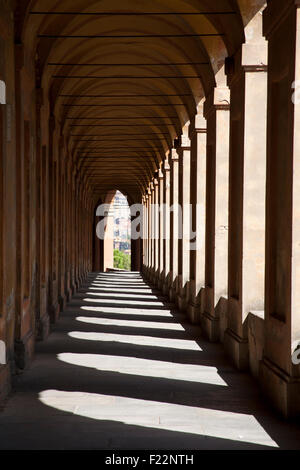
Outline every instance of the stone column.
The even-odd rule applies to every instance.
[[[93,251],[93,271],[95,272],[99,272],[104,269],[103,268],[103,249],[101,251],[101,243],[103,248],[103,242],[104,241],[100,239],[97,234],[97,226],[101,219],[100,217],[96,215],[98,203],[94,210],[93,219],[94,217],[93,230],[93,238],[94,242]],[[78,264],[78,259],[77,262]]]
[[[228,87],[216,87],[205,101],[204,111],[207,122],[207,154],[206,207],[206,246],[205,269],[205,290],[202,323],[203,330],[211,341],[217,341],[223,337],[227,322],[227,300],[228,278],[228,214],[229,154],[230,94]]]
[[[159,236],[159,256],[158,265],[159,263],[158,272],[158,288],[162,288],[163,283],[164,263],[164,212],[163,208],[164,200],[164,175],[161,167],[158,174],[159,192],[158,202],[159,206],[159,228],[158,232]]]
[[[176,296],[176,288],[178,281],[178,218],[179,210],[178,212],[179,196],[179,157],[176,149],[171,149],[171,170],[170,175],[171,175],[170,198],[170,267],[170,282],[169,297],[171,301],[174,301]]]
[[[147,215],[147,197],[145,194],[142,199],[143,212],[142,216],[143,218],[143,229],[142,233],[143,241],[143,258],[142,269],[143,271],[147,263],[147,240],[146,235],[147,237],[147,222],[148,224]]]
[[[300,273],[300,118],[299,84],[300,76],[300,43],[299,39],[300,19],[300,1],[290,0],[285,2],[270,1],[264,13],[264,33],[268,41],[269,58],[267,150],[267,200],[266,223],[266,257],[265,324],[263,358],[260,371],[263,388],[275,406],[286,417],[300,416],[300,351],[293,353],[300,341],[300,291],[299,287]]]
[[[248,352],[247,315],[252,310],[263,310],[264,304],[264,272],[265,250],[265,197],[266,175],[266,119],[267,95],[267,45],[262,36],[255,38],[254,30],[251,42],[244,44],[235,56],[226,60],[226,72],[231,93],[230,134],[229,207],[228,312],[228,326],[225,333],[224,340],[225,347],[238,369],[244,369],[248,367]]]
[[[106,228],[105,226],[104,243],[104,271],[108,271],[106,270],[114,267],[113,251],[114,241],[114,213],[113,209],[114,199],[114,191],[110,191],[107,195],[105,201],[106,205],[105,222]]]
[[[150,188],[148,187],[146,196],[147,204],[147,227],[146,236],[147,250],[146,269],[146,275],[148,276],[149,274],[151,254],[151,242],[150,238],[151,238],[150,234],[151,220],[151,211],[150,207],[151,203],[151,195]]]
[[[50,273],[51,279],[49,296],[50,310],[49,308],[51,322],[54,323],[57,321],[59,314],[58,293],[57,270],[57,215],[58,217],[57,208],[57,161],[55,145],[56,144],[55,131],[55,120],[54,116],[50,116],[49,121],[49,144],[50,166],[51,184],[49,187],[50,191],[49,204],[49,209],[50,215],[49,222],[50,226],[48,230],[52,233],[49,233],[50,266]]]
[[[191,222],[190,199],[190,170],[191,158],[190,139],[186,136],[182,135],[181,138],[180,145],[177,150],[179,157],[179,203],[182,213],[182,220],[179,216],[179,234],[182,232],[179,238],[179,250],[178,254],[179,258],[179,269],[177,302],[180,310],[185,310],[187,306],[189,291],[190,267],[190,246]]]
[[[143,235],[144,227],[144,221],[143,219],[137,227],[136,225],[141,214],[135,210],[131,210],[131,231],[132,235],[131,244],[131,271],[141,272],[141,265],[143,262],[142,258],[143,246]],[[135,229],[139,230],[139,236],[137,239],[134,235]]]
[[[164,176],[163,199],[164,208],[163,221],[163,233],[164,237],[163,244],[163,264],[164,268],[163,273],[163,293],[167,294],[169,290],[170,264],[170,168],[169,161],[167,158],[164,163],[163,172]]]
[[[149,216],[150,222],[149,227],[150,249],[149,279],[150,278],[151,280],[153,275],[154,269],[154,228],[155,224],[154,213],[154,185],[152,181],[150,184],[150,191],[149,198],[150,202],[149,207]]]
[[[190,279],[188,313],[190,320],[194,323],[200,322],[200,315],[202,311],[201,302],[203,295],[203,290],[205,283],[205,226],[206,192],[206,122],[202,112],[195,116],[194,121],[190,124],[189,132],[191,143],[191,161],[190,184],[190,194],[192,223],[191,227],[195,237],[191,239],[190,248]]]
[[[153,280],[156,285],[158,284],[159,268],[159,186],[158,179],[155,178],[154,181],[154,265]]]

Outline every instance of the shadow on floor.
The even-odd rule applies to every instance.
[[[300,427],[279,420],[262,398],[255,382],[248,374],[240,373],[229,364],[220,345],[212,344],[203,339],[198,326],[190,325],[183,314],[177,312],[172,304],[163,301],[160,293],[158,302],[153,297],[156,291],[148,286],[138,273],[111,273],[107,274],[92,274],[68,306],[46,341],[38,344],[36,358],[30,370],[15,378],[13,394],[0,414],[0,449],[237,449],[300,449]],[[89,302],[91,292],[97,292],[97,302]],[[107,289],[112,289],[108,296]]]

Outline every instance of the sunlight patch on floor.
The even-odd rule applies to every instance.
[[[102,297],[109,297],[115,299],[121,298],[132,299],[132,300],[137,299],[147,299],[149,300],[151,306],[151,300],[153,299],[157,300],[159,298],[155,295],[145,295],[137,293],[130,293],[124,292],[124,293],[119,291],[118,293],[114,292],[92,292],[88,291],[90,292],[85,292],[85,295],[95,296]]]
[[[151,289],[137,289],[124,287],[122,288],[117,288],[99,287],[101,288],[92,286],[87,289],[90,291],[94,291],[118,293],[123,292],[135,294],[139,294],[142,293],[143,295],[146,294],[153,294],[153,290]]]
[[[115,286],[117,282],[118,283],[125,283],[123,284],[133,283],[139,285],[144,285],[148,287],[148,284],[146,283],[141,279],[136,279],[132,277],[124,277],[118,278],[114,276],[108,276],[106,275],[102,277],[98,277],[93,280],[93,282],[104,282],[102,281],[110,282],[114,282]]]
[[[112,303],[116,305],[124,305],[124,300],[119,300],[115,299],[111,300],[112,299],[98,299],[84,298],[83,301],[85,302],[89,302],[94,303],[92,302],[101,303]],[[140,306],[144,305],[149,305],[149,301],[140,301],[126,300],[126,305],[135,305]],[[158,301],[156,302],[151,302],[151,306],[164,307],[165,303]]]
[[[62,411],[72,412],[76,416],[102,421],[105,430],[105,423],[109,421],[129,425],[138,425],[143,427],[191,434],[274,447],[278,446],[260,424],[253,415],[194,407],[183,405],[163,403],[117,396],[90,393],[55,390],[45,390],[39,393],[39,401],[47,406]]]
[[[87,332],[72,331],[67,334],[73,338],[92,341],[96,341],[113,342],[124,343],[134,345],[157,347],[194,351],[202,351],[202,348],[198,345],[196,341],[192,340],[186,340],[167,338],[160,338],[144,336],[128,335],[129,334],[123,335],[107,333]]]
[[[58,353],[57,358],[61,361],[70,364],[89,368],[93,368],[102,371],[107,371],[139,376],[146,377],[151,377],[190,382],[216,385],[223,386],[227,386],[226,382],[222,379],[218,373],[217,368],[209,366],[189,364],[184,364],[154,360],[123,356],[115,356],[91,354],[67,353]]]
[[[158,309],[139,309],[131,308],[123,307],[125,308],[106,306],[101,306],[97,307],[91,306],[82,306],[79,308],[86,311],[90,311],[102,313],[109,313],[126,314],[144,316],[142,315],[151,316],[162,316],[172,318],[171,310],[166,309],[162,310]]]
[[[137,289],[149,289],[149,285],[148,285],[145,283],[141,283],[133,281],[127,282],[118,282],[118,283],[111,281],[113,280],[108,280],[102,279],[104,280],[96,280],[90,283],[90,285],[96,285],[110,286],[114,287],[119,286],[123,287],[130,286]]]
[[[119,326],[128,328],[133,327],[139,328],[154,329],[160,329],[181,331],[185,331],[183,326],[178,323],[155,322],[143,321],[124,320],[114,319],[100,318],[88,317],[82,317],[80,316],[76,318],[77,321],[87,323],[101,325]]]

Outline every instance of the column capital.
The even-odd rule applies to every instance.
[[[174,141],[174,145],[177,151],[188,150],[190,149],[190,146],[191,144],[189,136],[185,135],[181,135],[179,138]]]
[[[160,180],[164,178],[164,175],[161,168],[160,168],[158,172],[158,179]]]
[[[202,113],[198,113],[200,114],[196,114],[190,124],[189,129],[189,139],[191,140],[194,135],[200,133],[206,133],[207,131],[207,124],[206,119]]]
[[[206,120],[210,114],[215,111],[221,110],[226,111],[230,111],[230,89],[226,85],[222,87],[215,87],[207,97],[204,103],[204,115]]]
[[[268,68],[267,63],[267,41],[263,40],[255,44],[250,43],[248,44],[242,44],[241,48],[233,56],[225,58],[225,74],[227,75],[227,79],[228,87],[231,87],[233,83],[246,73],[261,72],[267,72]]]
[[[164,172],[170,171],[170,167],[169,160],[167,159],[164,160],[163,168]]]
[[[171,149],[171,160],[173,161],[177,161],[179,160],[179,156],[176,149]]]

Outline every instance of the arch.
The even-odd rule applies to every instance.
[[[122,3],[122,12],[129,18],[126,22],[118,14],[117,5],[112,9],[110,3],[106,0],[101,3],[101,12],[108,11],[110,16],[88,15],[89,12],[100,12],[97,2],[85,2],[79,1],[64,3],[65,11],[82,13],[78,15],[57,15],[61,10],[61,2],[45,2],[44,7],[49,14],[32,14],[38,11],[38,1],[29,1],[18,7],[16,14],[16,37],[30,45],[32,57],[38,57],[37,65],[45,98],[50,98],[50,107],[69,143],[70,153],[95,193],[104,184],[106,190],[111,189],[106,180],[114,178],[114,183],[140,200],[153,172],[157,170],[175,138],[180,137],[182,130],[197,112],[197,104],[215,85],[214,75],[222,66],[226,55],[235,51],[244,39],[242,21],[237,2],[226,0],[219,1],[217,12],[212,2],[191,0],[182,2],[166,0],[153,2],[150,9],[147,1],[140,2],[137,13],[141,14],[138,22],[128,15],[133,13],[130,4]],[[151,38],[151,48],[147,38],[130,38],[125,45],[123,39],[99,39],[56,37],[51,36],[83,36],[95,34],[95,30],[98,35],[140,36],[162,34],[167,38]],[[118,158],[122,157],[118,171],[114,168],[116,140],[119,134],[124,148],[118,149]],[[115,64],[140,64],[135,78],[132,66]],[[126,76],[131,78],[92,78],[94,77]],[[179,10],[190,15],[174,15]],[[155,15],[144,15],[151,10]],[[220,10],[229,14],[219,15]],[[128,94],[118,98],[112,96]],[[90,47],[92,41],[97,47]],[[132,141],[135,132],[136,143]]]

